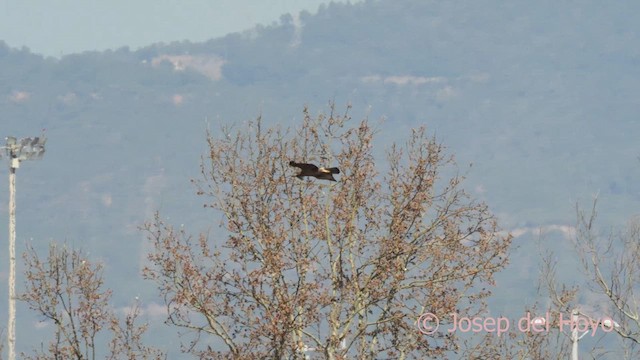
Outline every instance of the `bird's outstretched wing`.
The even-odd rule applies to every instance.
[[[300,175],[305,176],[314,176],[311,174],[315,174],[318,172],[318,168],[316,165],[307,163],[297,163],[293,161],[290,161],[289,164],[290,166],[299,168],[302,170],[301,171]]]

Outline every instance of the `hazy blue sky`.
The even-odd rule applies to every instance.
[[[0,0],[0,38],[13,47],[28,46],[32,52],[54,56],[90,50],[101,50],[129,46],[133,49],[157,42],[169,42],[179,40],[201,41],[250,28],[257,24],[268,24],[279,19],[280,15],[304,10],[315,12],[320,4],[331,2],[327,0],[24,0]],[[351,0],[352,4],[362,0]]]

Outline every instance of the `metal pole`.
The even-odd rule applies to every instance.
[[[43,137],[24,138],[19,141],[12,136],[6,138],[6,146],[3,148],[9,157],[10,164],[9,183],[9,264],[10,268],[9,273],[9,299],[7,339],[8,345],[8,360],[15,360],[15,332],[16,312],[15,303],[16,299],[15,286],[16,277],[15,264],[16,259],[15,250],[16,226],[16,216],[15,212],[16,206],[16,197],[15,180],[16,170],[19,166],[21,160],[38,159],[42,158],[45,150],[44,146],[46,139],[43,134]]]
[[[572,331],[571,336],[572,346],[571,359],[574,360],[578,360],[578,343],[579,339],[578,334],[578,318],[579,314],[577,310],[573,310],[572,313]]]
[[[15,195],[15,177],[16,167],[14,163],[20,160],[13,158],[11,162],[9,178],[9,261],[10,265],[9,278],[9,307],[7,337],[8,335],[8,360],[15,360],[15,288],[15,238],[16,234],[15,211],[16,206]]]

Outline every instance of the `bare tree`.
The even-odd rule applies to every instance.
[[[589,212],[577,207],[577,224],[574,242],[575,253],[581,265],[583,277],[575,285],[569,286],[559,281],[556,272],[556,264],[550,251],[545,258],[542,274],[545,286],[557,311],[566,314],[574,311],[585,317],[591,316],[590,312],[597,312],[596,317],[609,320],[598,325],[618,334],[622,344],[619,351],[615,350],[616,358],[637,359],[640,355],[640,300],[640,261],[640,219],[632,219],[624,230],[603,236],[596,224],[597,213],[596,211],[597,199]],[[591,352],[607,353],[601,347]],[[583,301],[586,297],[587,304],[579,303],[579,294]]]
[[[133,306],[122,321],[115,316],[111,316],[109,328],[113,335],[109,345],[110,352],[107,359],[114,360],[122,359],[135,360],[155,360],[166,359],[166,355],[161,351],[144,345],[142,338],[148,328],[148,324],[137,325],[136,323],[138,318],[141,314],[140,302],[136,299]]]
[[[208,135],[209,151],[202,162],[202,179],[194,182],[215,214],[223,214],[220,229],[212,239],[205,234],[194,237],[163,222],[158,214],[145,228],[154,247],[145,276],[157,283],[169,311],[168,323],[193,331],[193,337],[183,350],[207,358],[299,358],[316,356],[327,359],[372,358],[446,357],[446,351],[457,350],[461,343],[455,334],[421,334],[415,321],[427,311],[445,319],[453,312],[471,316],[482,312],[494,281],[493,274],[504,267],[511,236],[500,235],[494,218],[485,204],[472,200],[461,188],[462,177],[457,175],[453,159],[445,154],[443,146],[427,136],[424,128],[413,130],[405,146],[393,145],[387,152],[386,161],[374,159],[373,142],[375,132],[366,119],[349,128],[349,114],[338,115],[332,106],[330,114],[312,117],[305,108],[303,125],[295,131],[264,127],[260,117],[235,133],[223,128],[221,136]],[[338,182],[296,179],[297,171],[289,166],[290,161],[316,162],[319,166],[339,166]]]
[[[160,352],[142,345],[141,338],[147,325],[137,326],[135,322],[140,313],[137,302],[122,324],[109,304],[112,291],[104,288],[102,273],[102,265],[92,263],[79,251],[51,243],[47,258],[42,260],[30,245],[23,256],[26,264],[26,292],[20,296],[20,300],[25,301],[31,309],[36,311],[54,326],[54,339],[47,344],[42,344],[40,350],[35,350],[33,355],[21,354],[26,359],[98,359],[100,346],[108,352],[107,359],[163,359],[164,355]],[[110,330],[113,336],[108,347],[103,345],[109,340],[102,334],[103,330]]]
[[[473,360],[490,359],[519,360],[533,360],[564,359],[569,358],[571,348],[569,338],[557,330],[558,312],[548,312],[550,324],[539,324],[534,327],[530,323],[521,329],[515,320],[507,332],[498,336],[494,333],[486,332],[480,342],[473,338],[467,343],[460,359],[469,359]],[[524,314],[529,314],[532,321],[540,315],[547,317],[546,311],[540,311],[538,305],[525,309]]]

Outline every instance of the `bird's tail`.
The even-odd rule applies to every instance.
[[[340,172],[339,168],[335,167],[330,168],[326,169],[327,170],[332,174],[340,174]]]

